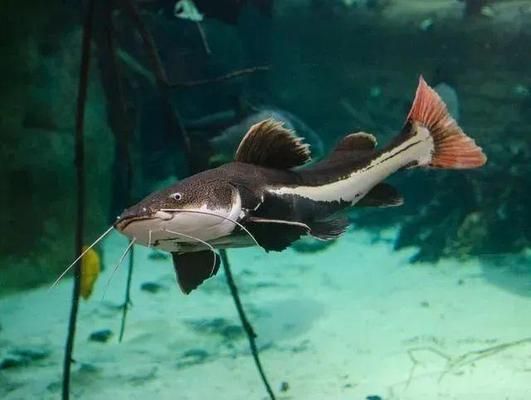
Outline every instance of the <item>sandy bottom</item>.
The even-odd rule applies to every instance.
[[[407,260],[413,253],[392,251],[394,232],[390,231],[376,242],[365,232],[350,232],[325,251],[312,254],[300,254],[291,250],[278,254],[266,254],[258,249],[233,250],[229,254],[245,306],[259,336],[263,364],[279,399],[329,400],[356,399],[378,396],[382,399],[440,399],[531,400],[531,275],[516,267],[516,257],[489,267],[477,261],[462,263],[447,261],[434,265],[410,265]],[[88,302],[81,302],[73,370],[72,397],[82,399],[197,399],[242,400],[267,398],[255,368],[222,272],[189,296],[182,295],[176,287],[170,260],[150,259],[151,250],[137,247],[132,294],[133,306],[130,311],[124,341],[117,342],[125,285],[126,267],[118,271],[101,299],[112,268],[127,242],[116,234],[105,243],[105,272],[100,276],[95,292]],[[51,292],[44,288],[0,299],[0,361],[21,350],[40,353],[40,357],[21,366],[0,370],[0,398],[7,400],[22,399],[58,399],[60,393],[62,360],[72,281],[67,278]],[[114,333],[107,343],[88,341],[90,333],[108,328]],[[157,283],[160,290],[154,294],[139,288],[145,282]]]

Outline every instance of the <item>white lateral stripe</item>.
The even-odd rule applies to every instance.
[[[434,148],[433,140],[427,129],[420,127],[415,135],[390,151],[382,154],[376,158],[366,167],[352,172],[347,178],[319,186],[282,187],[269,189],[271,193],[279,195],[296,195],[316,201],[346,201],[354,204],[359,200],[374,186],[405,165],[412,161],[416,161],[421,165],[427,164],[431,159],[431,154]]]

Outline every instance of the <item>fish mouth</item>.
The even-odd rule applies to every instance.
[[[153,217],[151,216],[141,216],[137,217],[118,217],[118,219],[113,225],[115,229],[122,232],[132,223],[137,222],[143,220],[153,219]]]
[[[159,211],[146,215],[123,215],[119,216],[117,220],[114,224],[114,228],[122,232],[124,232],[127,227],[131,224],[136,222],[148,220],[168,220],[173,218],[173,214],[166,212]]]

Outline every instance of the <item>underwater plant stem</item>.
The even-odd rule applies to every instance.
[[[130,293],[132,277],[134,261],[134,248],[131,248],[129,255],[128,262],[128,271],[126,287],[126,291],[124,303],[122,307],[122,316],[120,329],[118,342],[122,342],[125,330],[125,326],[128,309],[132,305]]]
[[[95,5],[95,0],[88,0],[83,26],[82,50],[78,91],[76,119],[75,142],[75,160],[77,184],[77,204],[76,249],[76,254],[81,254],[83,249],[84,213],[85,181],[84,158],[84,123],[85,109],[87,94],[90,60],[90,49],[92,37],[92,30]],[[79,303],[81,273],[80,266],[81,261],[77,261],[74,270],[74,280],[67,338],[65,346],[64,362],[63,367],[62,400],[68,400],[70,396],[70,383],[72,356],[73,352]]]
[[[237,309],[240,320],[248,338],[249,343],[254,360],[259,373],[266,389],[271,399],[271,400],[275,400],[275,396],[268,381],[260,361],[259,355],[255,340],[257,336],[251,324],[247,318],[240,299],[237,287],[234,281],[226,251],[221,248],[220,254],[226,278],[229,288]]]

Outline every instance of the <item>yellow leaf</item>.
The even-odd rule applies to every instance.
[[[94,285],[98,277],[101,270],[100,262],[100,258],[98,254],[94,249],[90,249],[82,258],[81,263],[81,275],[80,290],[80,294],[85,300],[89,298],[93,290]],[[86,246],[84,246],[82,251],[86,251]]]

